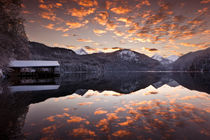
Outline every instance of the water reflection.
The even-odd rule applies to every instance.
[[[149,139],[209,139],[210,135],[210,106],[209,102],[210,84],[210,75],[198,73],[154,73],[115,73],[93,74],[70,74],[65,76],[60,79],[20,79],[23,81],[7,82],[1,83],[0,106],[1,115],[0,116],[0,133],[1,139],[66,139],[86,139],[90,138],[95,139]],[[57,88],[43,89],[42,86],[51,87]],[[33,90],[35,85],[37,90]],[[14,87],[19,87],[17,91]]]

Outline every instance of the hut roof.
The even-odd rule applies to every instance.
[[[61,65],[57,62],[59,61],[48,61],[32,60],[12,60],[14,61],[10,61],[9,66],[10,67],[57,67]]]

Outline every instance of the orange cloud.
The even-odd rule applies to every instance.
[[[205,8],[197,10],[199,14],[200,13],[201,14],[208,13],[207,10],[208,12],[208,8],[206,6]]]
[[[90,105],[94,103],[92,102],[82,102],[84,103],[79,103],[77,104],[83,106],[86,105]]]
[[[39,5],[39,9],[40,8],[44,10],[48,10],[46,11],[52,12],[54,8],[58,8],[62,6],[62,4],[61,3],[49,4],[45,4],[43,3]]]
[[[77,39],[77,41],[82,42],[89,42],[87,43],[95,42],[89,39],[85,39],[79,38],[81,39]]]
[[[99,12],[98,15],[93,19],[96,20],[99,24],[103,25],[107,25],[105,24],[109,21],[108,20],[109,15],[108,12],[104,11]]]
[[[53,6],[52,4],[47,5],[43,4],[41,4],[38,6],[42,9],[49,11],[52,11],[50,10],[54,7]]]
[[[123,137],[131,134],[129,131],[125,130],[119,130],[115,132],[111,135],[118,137]]]
[[[44,3],[44,0],[39,0],[40,3]]]
[[[134,124],[134,120],[130,119],[127,118],[127,121],[119,123],[117,123],[121,126],[128,126],[132,124],[133,122]]]
[[[67,33],[66,33],[61,36],[67,37],[70,35]]]
[[[106,1],[106,8],[108,11],[113,3],[109,1]]]
[[[76,116],[72,116],[66,121],[69,123],[78,123],[82,121],[85,121],[86,119]]]
[[[63,110],[65,111],[69,111],[69,108],[64,108]]]
[[[117,24],[116,24],[112,21],[108,21],[106,25],[106,30],[115,30],[117,28]]]
[[[93,31],[96,35],[100,35],[106,33],[106,31],[104,30],[94,29]]]
[[[86,9],[83,7],[80,8],[82,9],[75,9],[77,8],[70,9],[69,8],[68,13],[72,15],[72,16],[79,17],[81,18],[91,14],[95,12],[96,8],[92,8]]]
[[[118,36],[123,36],[125,34],[123,32],[119,31],[114,31],[114,34]]]
[[[76,22],[72,22],[68,21],[67,20],[66,25],[69,26],[69,28],[74,29],[82,27],[86,25],[86,24],[90,21],[86,20],[82,23]]]
[[[53,126],[49,126],[42,129],[42,132],[46,134],[47,133],[51,133],[51,134],[55,132],[57,128],[56,125],[51,125]]]
[[[99,5],[98,4],[97,0],[73,0],[79,4],[77,5],[80,5],[86,7],[91,7]]]
[[[55,121],[54,117],[55,118],[54,116],[49,116],[51,117],[48,117],[45,119],[51,122],[54,122]]]
[[[210,3],[210,0],[203,0],[199,3],[204,4]]]
[[[52,12],[43,12],[40,14],[42,18],[54,21],[56,20],[56,14],[55,14]]]
[[[107,119],[103,119],[99,121],[96,125],[96,127],[102,127],[101,130],[103,131],[107,131],[108,129],[108,127],[109,123]]]
[[[149,1],[150,0],[143,0],[138,4],[135,6],[138,8],[140,8],[145,5],[148,6],[150,6],[151,5]]]
[[[111,11],[117,14],[125,14],[131,11],[130,9],[126,8],[124,8],[120,6],[121,7],[116,7],[111,9]]]
[[[72,45],[67,45],[66,48],[73,49],[77,49],[79,47]],[[74,99],[78,97],[76,96],[72,95],[67,98],[69,99]]]
[[[206,48],[210,47],[210,43],[209,42],[206,42],[202,43],[195,44],[191,43],[180,43],[180,45],[187,47],[193,47],[202,48]]]
[[[105,110],[97,110],[93,113],[96,115],[106,114],[108,112]]]
[[[116,113],[125,111],[126,109],[122,107],[117,108],[114,112]]]
[[[87,129],[85,128],[77,128],[72,130],[74,131],[71,133],[70,134],[70,135],[79,136],[88,135],[92,136],[96,136],[95,132]]]
[[[56,31],[60,31],[65,32],[69,30],[68,28],[59,27],[55,28]]]
[[[133,24],[132,20],[128,18],[122,17],[118,18],[116,18],[116,20],[122,22],[126,23],[126,27],[128,27]]]
[[[110,113],[108,114],[107,115],[107,119],[110,120],[114,120],[119,118],[116,113]]]
[[[61,3],[56,3],[56,6],[60,7],[63,6]]]
[[[43,27],[46,27],[44,28],[50,29],[54,29],[54,24],[49,24]]]
[[[144,42],[142,43],[146,42],[150,42],[152,41],[148,38],[146,39],[142,38],[132,37],[131,40],[135,41]]]
[[[23,10],[22,13],[25,14],[30,14],[32,12],[25,10]]]

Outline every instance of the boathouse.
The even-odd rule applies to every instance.
[[[9,75],[14,76],[34,76],[43,77],[54,76],[58,76],[60,73],[60,63],[59,65],[58,61],[49,61],[31,60],[14,60],[9,63],[9,67],[12,69]]]

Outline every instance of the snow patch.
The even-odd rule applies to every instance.
[[[179,57],[180,56],[172,55],[168,57],[167,58],[167,59],[173,62],[175,62]]]
[[[135,54],[136,53],[129,50],[123,50],[119,52],[120,59],[121,58],[124,60],[128,61],[133,60],[138,61],[138,56]]]
[[[73,51],[77,54],[80,55],[84,55],[88,54],[85,50],[81,48],[81,49]]]
[[[179,57],[175,55],[172,55],[166,58],[163,57],[157,54],[156,54],[152,56],[153,59],[158,60],[161,64],[165,65],[170,64],[176,61]]]

